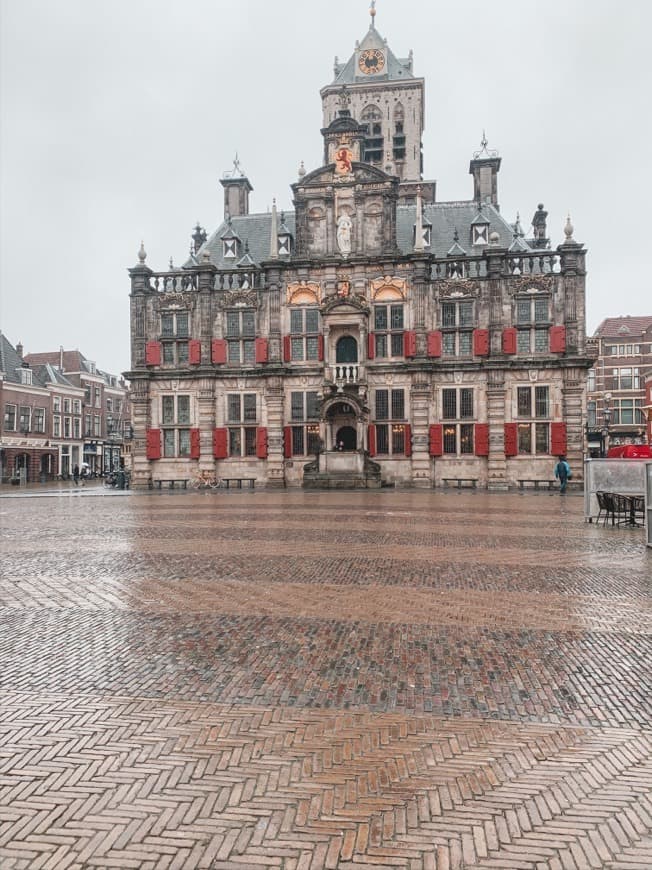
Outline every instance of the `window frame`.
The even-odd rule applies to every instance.
[[[373,303],[373,330],[375,358],[379,360],[404,358],[405,354],[404,334],[406,330],[405,319],[406,313],[404,301],[391,301],[385,302]],[[384,313],[385,326],[378,326],[380,312]],[[400,327],[394,324],[395,315],[400,314]]]
[[[552,407],[551,398],[551,386],[547,384],[520,384],[516,386],[515,409],[516,413],[514,418],[517,428],[517,456],[550,456],[551,440]]]

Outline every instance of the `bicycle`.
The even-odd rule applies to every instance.
[[[203,473],[195,476],[190,482],[191,487],[194,489],[217,489],[220,485],[220,481],[216,476]]]

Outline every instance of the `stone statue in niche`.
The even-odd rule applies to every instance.
[[[337,236],[336,234],[338,248],[343,255],[348,255],[351,251],[352,223],[350,217],[344,213],[339,216],[337,223]]]

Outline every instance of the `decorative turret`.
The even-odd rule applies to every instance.
[[[362,145],[364,133],[360,125],[351,115],[349,108],[350,98],[347,88],[343,86],[340,91],[339,98],[339,108],[337,116],[329,125],[321,131],[324,138],[324,164],[337,163],[342,160],[346,165],[347,173],[351,171],[351,161],[361,161]]]
[[[200,225],[198,220],[191,237],[193,244],[192,249],[192,253],[196,254],[207,239],[207,235],[204,229]]]
[[[245,215],[249,214],[249,194],[253,189],[247,177],[242,171],[237,154],[234,159],[233,169],[224,173],[220,182],[224,188],[224,216],[230,215],[235,216]]]
[[[473,175],[474,183],[474,201],[481,203],[491,203],[498,209],[497,182],[497,175],[500,169],[501,159],[496,150],[488,149],[488,142],[484,130],[480,150],[475,152],[470,163],[469,173]]]

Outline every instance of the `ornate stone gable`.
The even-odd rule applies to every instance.
[[[260,305],[256,291],[248,290],[235,290],[225,292],[220,300],[219,304],[223,308],[233,308],[252,307],[256,308]]]
[[[441,279],[433,282],[432,285],[435,294],[442,298],[454,298],[467,297],[478,298],[481,294],[481,287],[480,282],[464,279]]]
[[[159,312],[166,310],[193,310],[196,297],[193,293],[167,292],[157,296],[155,303],[156,308]]]

